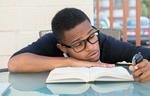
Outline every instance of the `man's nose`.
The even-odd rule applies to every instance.
[[[86,49],[87,51],[93,49],[94,44],[91,44],[88,40],[86,43]]]

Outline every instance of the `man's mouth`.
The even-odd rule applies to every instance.
[[[99,51],[95,51],[93,52],[89,54],[88,54],[87,58],[91,59],[89,60],[94,60],[98,58],[99,56]]]

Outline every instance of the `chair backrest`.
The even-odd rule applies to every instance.
[[[0,68],[0,73],[3,72],[7,72],[8,70],[8,68]]]
[[[113,37],[119,40],[121,40],[121,36],[122,32],[120,29],[101,29],[101,32],[105,34]],[[52,33],[52,31],[50,30],[41,30],[39,33],[39,37],[41,37],[46,34],[48,33]]]
[[[41,37],[48,33],[52,33],[52,31],[50,30],[41,30],[39,33],[39,37]]]
[[[105,34],[113,37],[119,40],[121,40],[122,31],[119,29],[101,29],[101,32]]]

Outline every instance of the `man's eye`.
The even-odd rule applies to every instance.
[[[72,46],[77,47],[83,45],[80,43],[82,42],[80,42],[75,44]]]
[[[92,34],[89,38],[91,39],[95,37],[95,34]]]

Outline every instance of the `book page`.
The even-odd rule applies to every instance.
[[[90,75],[91,81],[133,81],[134,80],[132,75],[130,74],[129,73],[125,68],[121,67],[114,67],[110,68],[96,67],[92,67],[90,70]]]
[[[46,81],[46,83],[50,83],[61,82],[87,82],[89,79],[89,68],[83,67],[65,67],[63,68],[57,68],[51,71]]]

